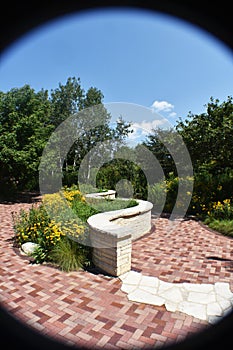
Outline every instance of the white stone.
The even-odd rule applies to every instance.
[[[207,320],[206,310],[206,306],[204,305],[186,301],[184,301],[180,303],[177,310],[187,314],[202,320]]]
[[[131,270],[132,271],[129,271],[126,277],[125,276],[123,282],[127,284],[136,285],[138,285],[139,284],[142,277],[141,273],[136,272]]]
[[[147,292],[155,295],[156,293],[157,295],[157,288],[155,287],[151,287],[143,285],[140,281],[139,289],[140,289]]]
[[[186,299],[190,302],[202,304],[206,304],[211,303],[216,301],[216,297],[214,292],[207,293],[193,292],[189,292],[188,299]]]
[[[127,272],[119,276],[119,279],[123,281],[124,281],[124,279],[128,276],[129,272]]]
[[[22,251],[27,255],[31,255],[36,249],[36,248],[40,247],[38,246],[40,245],[32,242],[25,242],[27,243],[23,243],[21,246]]]
[[[198,292],[208,293],[214,290],[214,286],[210,284],[201,284],[187,283],[183,283],[183,286],[187,291]]]
[[[221,308],[219,304],[215,302],[213,303],[209,303],[207,306],[207,315],[210,316],[221,316],[222,314],[223,313]]]
[[[122,290],[128,292],[128,296],[129,300],[139,302],[160,306],[164,304],[167,310],[172,312],[179,311],[213,324],[219,321],[223,317],[232,311],[233,303],[233,292],[232,294],[228,283],[219,282],[212,285],[210,284],[173,283],[165,282],[155,277],[148,276],[144,276],[140,273],[131,270],[130,272],[120,277],[123,281]]]
[[[220,282],[216,282],[214,288],[215,286],[215,290],[217,294],[227,299],[231,298],[233,297],[233,293],[231,293],[229,285],[229,283]]]
[[[161,306],[163,305],[165,300],[162,298],[151,294],[145,291],[139,290],[141,289],[137,289],[133,292],[128,294],[128,299],[132,301],[145,303],[148,304],[159,306]]]
[[[131,285],[124,283],[123,284],[121,288],[122,291],[126,293],[130,293],[134,291],[137,287],[136,285]]]
[[[168,282],[165,282],[161,280],[159,280],[159,294],[166,290],[170,289],[172,286],[172,284]]]
[[[231,304],[230,300],[222,300],[218,302],[223,311],[228,309],[231,308]]]
[[[166,300],[165,302],[165,306],[167,310],[167,311],[174,312],[178,310],[178,304],[171,301]]]
[[[179,288],[175,287],[173,287],[169,289],[165,291],[164,290],[161,294],[160,292],[159,295],[167,300],[171,301],[175,303],[179,303],[179,302],[183,301],[183,297],[181,292]]]
[[[155,277],[147,276],[142,276],[140,284],[145,285],[143,286],[154,287],[158,287],[159,283],[159,279]]]

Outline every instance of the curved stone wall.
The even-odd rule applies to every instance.
[[[85,195],[85,197],[90,198],[100,198],[111,199],[115,199],[116,191],[113,190],[109,190],[104,192],[93,193]]]
[[[132,241],[142,236],[151,230],[151,210],[153,206],[150,202],[139,200],[137,200],[138,204],[137,206],[109,212],[101,213],[92,216],[87,220],[90,230],[90,238],[93,249],[93,261],[96,267],[97,267],[111,275],[118,276],[130,270],[131,268],[131,259]]]
[[[90,228],[94,230],[101,231],[105,233],[110,233],[113,235],[120,234],[122,231],[122,235],[126,231],[131,233],[131,239],[134,240],[142,236],[146,233],[150,231],[151,227],[151,211],[153,204],[147,201],[137,200],[138,205],[133,207],[119,210],[101,213],[91,216],[87,221]]]

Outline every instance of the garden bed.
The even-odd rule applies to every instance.
[[[92,262],[92,245],[90,241],[90,231],[87,222],[88,218],[100,214],[123,212],[121,210],[134,210],[140,206],[136,200],[130,199],[126,200],[109,198],[109,196],[115,195],[115,191],[102,192],[88,195],[87,199],[74,185],[71,189],[66,187],[59,192],[51,194],[44,195],[41,204],[34,206],[27,212],[22,210],[19,215],[13,215],[15,233],[14,242],[14,246],[19,248],[20,251],[29,256],[31,262],[53,264],[65,271],[69,271],[91,266]],[[117,230],[122,231],[119,224]],[[113,221],[119,217],[113,216]],[[29,246],[29,252],[24,250]]]

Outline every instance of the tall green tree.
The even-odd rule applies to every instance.
[[[177,175],[177,171],[175,162],[172,156],[172,152],[178,154],[181,147],[180,146],[179,140],[177,140],[177,133],[174,128],[169,129],[171,130],[166,130],[158,128],[159,129],[153,129],[151,133],[147,137],[147,139],[143,142],[143,146],[144,146],[150,150],[154,156],[158,161],[160,165],[163,170],[165,177],[168,178],[172,174]],[[148,164],[147,166],[149,166],[149,162]]]
[[[103,105],[103,94],[99,89],[92,87],[85,92],[81,85],[80,78],[67,78],[65,85],[60,83],[58,88],[54,90],[49,94],[47,90],[36,91],[28,85],[19,88],[15,88],[5,93],[0,91],[0,178],[1,190],[4,188],[8,189],[10,185],[18,189],[33,189],[38,188],[39,165],[43,151],[49,139],[52,146],[43,161],[43,167],[46,175],[61,176],[55,172],[63,172],[64,183],[77,182],[77,175],[81,163],[86,161],[86,171],[83,176],[88,179],[90,175],[90,170],[96,161],[100,160],[104,153],[113,151],[118,143],[123,141],[127,136],[130,124],[120,119],[114,129],[110,123],[111,117]],[[66,150],[66,142],[70,145],[70,149]],[[72,138],[73,144],[68,143]],[[91,149],[95,150],[89,154]],[[108,146],[105,141],[109,141]]]
[[[190,113],[184,121],[180,120],[176,126],[176,129],[182,137],[189,151],[195,171],[199,171],[200,167],[204,167],[213,174],[217,174],[223,172],[224,169],[228,168],[232,169],[233,141],[232,135],[233,129],[233,102],[232,97],[229,96],[227,100],[221,103],[218,99],[211,98],[210,101],[206,106],[206,112],[196,115]]]
[[[227,198],[233,198],[233,166],[232,162],[233,148],[233,140],[232,136],[233,130],[233,101],[230,95],[225,102],[220,103],[220,101],[211,97],[206,107],[206,112],[194,115],[190,113],[184,121],[180,120],[177,124],[176,129],[182,137],[189,151],[191,157],[194,170],[194,194],[193,198],[197,198],[198,203],[195,203],[195,208],[203,204],[207,207],[211,201],[221,201]]]
[[[85,93],[83,88],[81,87],[81,83],[80,78],[73,77],[69,77],[64,85],[59,82],[59,87],[51,91],[51,97],[50,97],[52,109],[51,110],[51,123],[56,127],[58,126],[71,115],[76,113],[83,108],[83,103]]]
[[[13,185],[18,188],[33,187],[37,185],[39,158],[53,127],[50,123],[50,114],[51,106],[48,97],[48,93],[45,89],[36,93],[28,84],[20,88],[15,88],[6,93],[0,92],[0,174],[1,190],[3,191]]]

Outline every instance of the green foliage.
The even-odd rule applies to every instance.
[[[96,188],[90,184],[81,184],[81,189],[84,194],[92,193],[105,192],[109,190],[102,188]]]
[[[54,126],[49,123],[50,109],[50,103],[48,99],[48,92],[43,90],[36,93],[28,84],[23,87],[11,89],[9,92],[0,94],[0,187],[13,187],[23,189],[37,188],[38,184],[38,172],[39,158]]]
[[[185,176],[183,176],[178,179],[175,167],[180,166],[185,174],[185,164],[183,164],[181,144],[178,136],[181,136],[190,154],[194,171],[194,187],[188,213],[191,214],[202,216],[211,205],[211,203],[221,201],[229,197],[229,193],[233,193],[233,168],[232,164],[233,144],[232,138],[233,120],[233,102],[231,96],[227,100],[221,103],[216,99],[211,98],[209,103],[206,106],[206,112],[198,115],[194,115],[190,113],[184,121],[180,119],[174,129],[168,130],[153,130],[144,144],[155,156],[159,161],[163,168],[166,179],[166,192],[167,196],[164,210],[170,213],[175,203],[179,185]],[[183,199],[176,204],[182,206]],[[158,192],[160,186],[158,182],[156,190]],[[178,156],[175,162],[173,155]],[[149,195],[153,197],[153,192]],[[159,196],[155,192],[154,196]]]
[[[87,204],[86,202],[74,201],[72,204],[72,208],[80,219],[84,222],[87,222],[87,219],[91,216],[98,213],[99,211]]]
[[[75,241],[70,239],[67,237],[63,237],[52,249],[50,252],[49,257],[51,261],[59,266],[61,270],[68,272],[78,270],[81,268],[86,267],[90,264],[90,260],[88,258],[90,254],[90,248],[81,245]]]
[[[50,260],[49,257],[49,253],[48,251],[43,248],[45,247],[39,246],[37,247],[36,247],[32,254],[29,256],[31,256],[35,259],[34,260],[33,262],[37,264],[41,264],[46,261]]]
[[[62,193],[48,194],[44,196],[43,203],[36,207],[32,207],[29,211],[21,210],[19,215],[14,214],[13,217],[15,233],[15,240],[18,245],[21,245],[26,242],[31,242],[39,244],[39,246],[33,254],[36,263],[40,263],[44,261],[50,261],[50,251],[65,237],[69,237],[73,239],[79,240],[80,244],[85,241],[87,232],[85,227],[76,214],[72,211],[71,204],[74,201],[82,203],[84,198],[80,192],[81,191],[73,189],[64,189]],[[84,252],[84,250],[80,248],[80,252]]]
[[[207,219],[203,222],[206,224],[212,229],[217,231],[218,232],[223,234],[224,235],[233,237],[233,220],[221,220],[215,219],[211,220]]]
[[[161,181],[156,184],[149,186],[148,193],[148,200],[153,203],[153,210],[159,210],[163,209],[163,211],[167,213],[171,213],[176,205],[176,211],[180,212],[185,214],[184,210],[186,210],[187,203],[189,203],[191,196],[190,187],[192,187],[193,179],[192,177],[186,177],[180,178],[170,173],[170,177],[163,181]],[[179,186],[183,190],[179,194],[179,198],[177,197],[178,193]],[[163,208],[161,207],[163,204]]]
[[[78,217],[83,221],[86,222],[89,217],[98,213],[103,212],[118,210],[131,207],[138,205],[137,201],[133,200],[134,199],[128,200],[122,200],[118,199],[110,200],[112,199],[93,198],[89,198],[85,200],[87,201],[86,202],[76,201],[74,200],[72,204],[72,209],[76,212]]]
[[[169,148],[173,148],[173,152],[177,152],[180,145],[176,142],[177,132],[173,129],[167,130],[159,129],[159,128],[153,130],[148,136],[146,140],[143,144],[146,147],[151,151],[159,162],[163,170],[164,174],[166,178],[170,176],[169,174],[174,173],[172,174],[177,175],[176,166],[174,161],[171,155]]]
[[[77,182],[78,178],[77,173],[81,162],[91,149],[99,142],[110,140],[112,148],[125,139],[129,132],[129,124],[120,119],[115,128],[110,127],[110,116],[102,103],[103,95],[101,91],[91,86],[86,93],[81,86],[80,78],[68,78],[64,85],[60,83],[58,88],[51,91],[50,96],[47,90],[36,91],[28,85],[18,88],[14,88],[5,93],[0,91],[0,185],[1,189],[7,188],[6,195],[11,187],[12,191],[21,190],[37,190],[39,185],[39,163],[44,172],[44,176],[57,176],[58,170],[63,172],[63,185],[71,185]],[[76,140],[65,159],[63,154],[65,139],[70,137],[70,130],[61,130],[50,139],[53,146],[51,151],[42,165],[40,163],[42,153],[50,137],[55,129],[70,116],[74,116],[81,111],[76,119],[71,120],[76,122],[70,127],[76,136]],[[86,170],[83,175],[85,181],[90,177],[89,169],[93,161],[101,158],[101,154],[97,152],[92,159],[86,158]],[[93,114],[85,112],[85,108],[98,106]],[[108,149],[103,151],[112,151]]]
[[[92,198],[88,198],[88,203],[90,206],[94,206],[95,210],[96,210],[99,212],[105,212],[123,209],[133,207],[138,205],[138,203],[136,200],[132,199],[128,200],[116,199],[106,199]]]
[[[189,151],[193,163],[194,169],[197,173],[200,166],[205,167],[208,172],[215,175],[221,173],[224,169],[229,167],[232,169],[231,163],[233,151],[232,129],[233,125],[233,104],[232,97],[229,96],[227,100],[220,104],[218,99],[214,100],[212,97],[206,107],[206,112],[199,115],[195,115],[189,114],[188,118],[184,121],[180,120],[176,127],[176,129],[182,137]]]
[[[148,202],[149,200],[152,204],[153,202],[153,211],[158,211],[165,210],[164,207],[165,202],[166,198],[166,183],[165,181],[161,181],[157,183],[152,185],[149,185],[148,188]]]
[[[29,211],[21,210],[19,215],[13,215],[14,227],[16,233],[15,238],[16,243],[20,245],[27,242],[31,242],[39,244],[40,248],[37,249],[35,254],[38,256],[38,260],[46,259],[52,247],[60,240],[64,233],[61,229],[61,226],[54,221],[50,219],[44,206],[41,205],[37,208],[31,208]]]
[[[102,167],[99,171],[97,175],[96,181],[98,187],[116,190],[116,186],[118,182],[124,179],[128,180],[131,184],[133,188],[133,196],[136,198],[147,198],[147,181],[146,177],[144,173],[138,165],[129,160],[123,159],[115,159],[110,162]]]
[[[231,201],[231,199],[226,199],[222,201],[224,202],[217,201],[219,202],[214,202],[208,209],[207,214],[209,219],[212,220],[216,219],[219,220],[233,220],[233,204]]]

